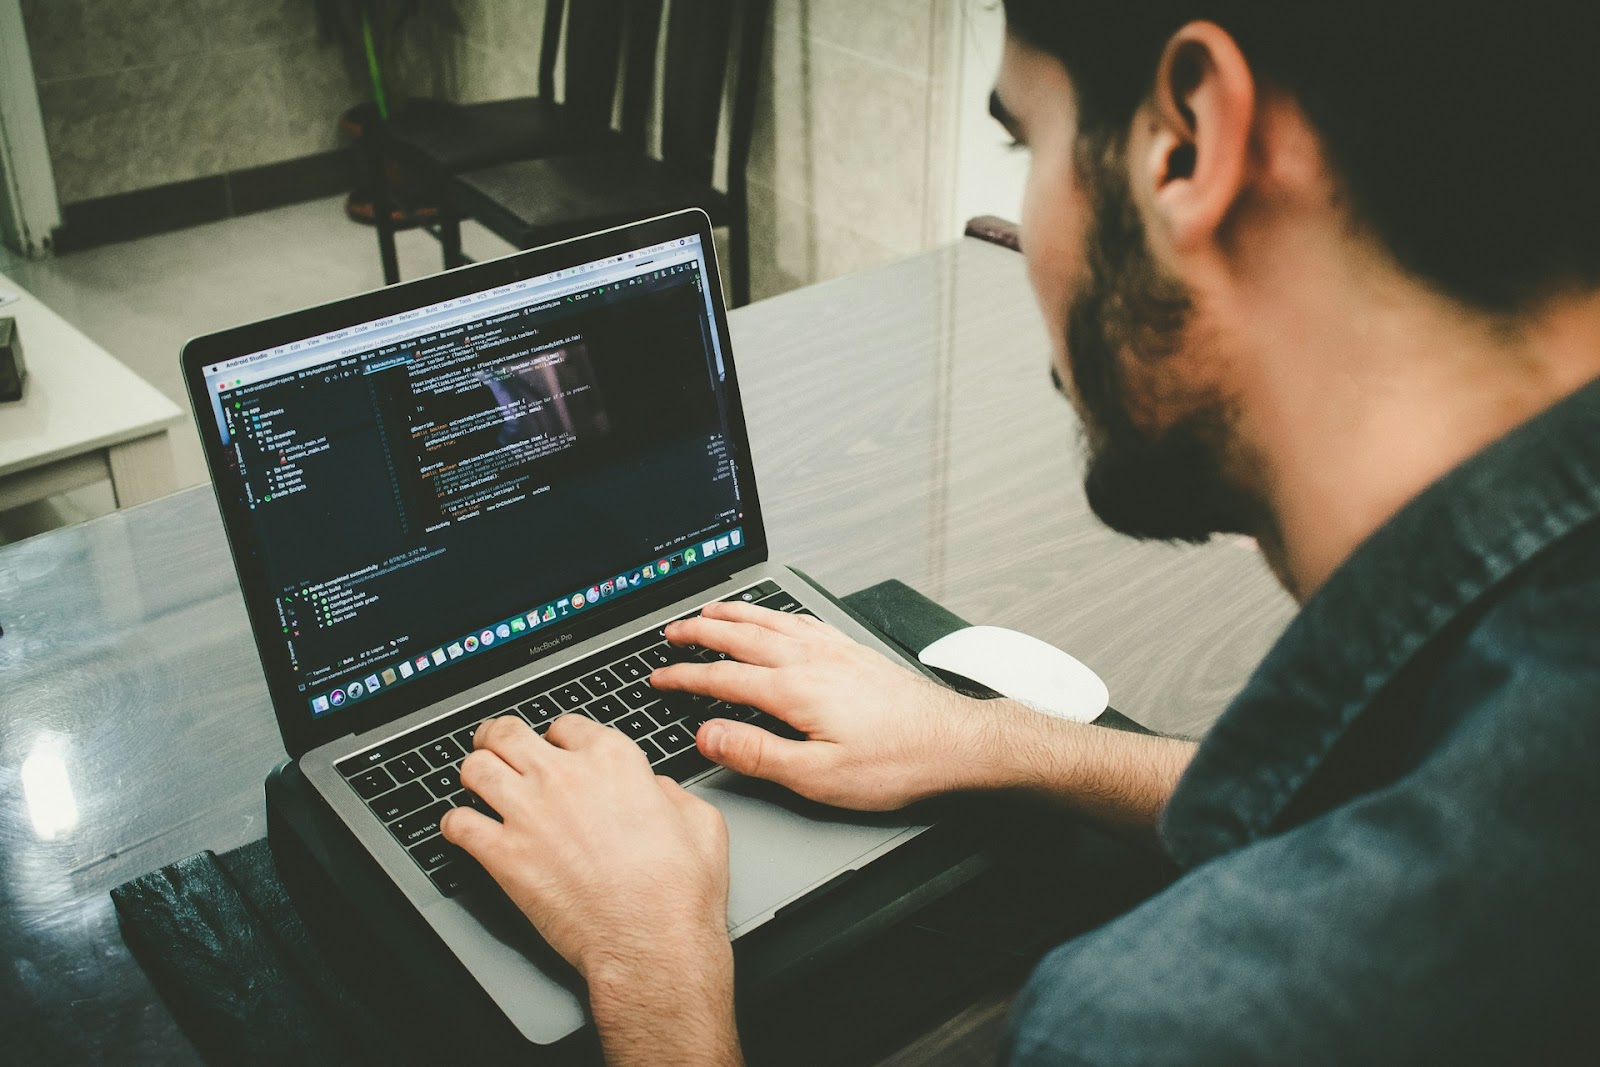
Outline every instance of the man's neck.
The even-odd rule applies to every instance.
[[[1348,288],[1318,309],[1302,304],[1278,321],[1272,337],[1278,357],[1261,359],[1242,427],[1274,525],[1260,538],[1280,580],[1298,600],[1308,598],[1357,547],[1411,499],[1466,458],[1600,375],[1600,292],[1559,299],[1515,321],[1467,312],[1419,285],[1402,279],[1386,285]]]

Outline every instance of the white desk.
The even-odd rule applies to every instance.
[[[15,318],[28,376],[21,402],[0,403],[0,512],[110,478],[118,508],[163,496],[176,489],[168,427],[183,417],[182,409],[4,275],[0,273],[0,291],[19,293],[19,299],[0,305],[0,317]]]

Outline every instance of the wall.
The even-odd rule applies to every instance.
[[[320,40],[314,0],[22,0],[59,199],[65,204],[316,154],[337,146],[336,115],[364,96],[364,86],[349,73],[336,45]]]
[[[757,299],[904,256],[953,237],[948,226],[955,130],[950,98],[959,74],[950,60],[956,8],[952,0],[776,0],[749,171],[754,242],[753,287]]]

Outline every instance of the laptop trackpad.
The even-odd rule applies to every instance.
[[[847,812],[813,803],[773,784],[724,771],[691,786],[690,791],[720,808],[729,828],[731,873],[729,903],[729,928],[732,932],[755,919],[769,917],[774,910],[842,872],[871,859],[873,853],[922,823],[908,820],[903,813],[867,813]]]

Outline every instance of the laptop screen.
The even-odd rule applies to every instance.
[[[302,700],[313,717],[330,716],[423,678],[451,672],[488,651],[521,643],[529,649],[575,617],[744,547],[745,491],[732,453],[724,360],[700,236],[663,241],[204,366],[202,372],[220,445],[219,493],[234,493],[275,607],[275,629]]]

